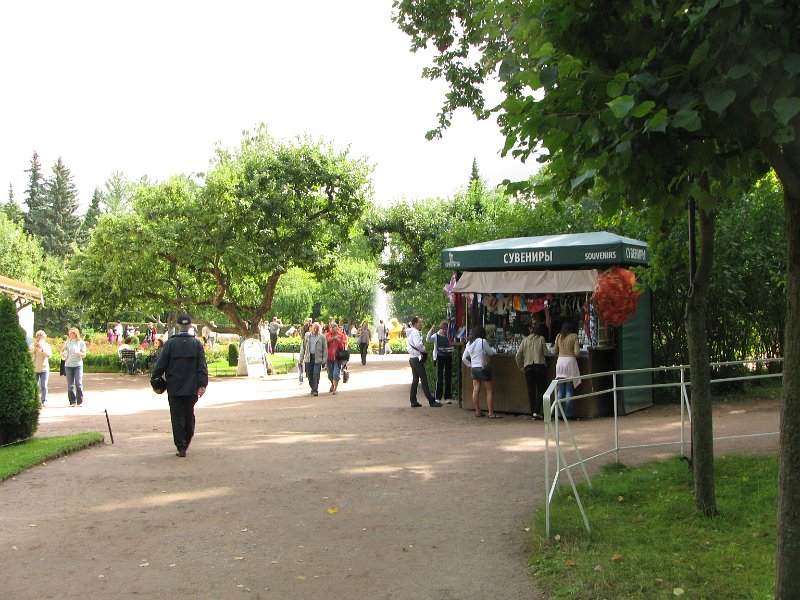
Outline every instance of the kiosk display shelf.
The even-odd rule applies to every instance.
[[[577,324],[582,350],[578,363],[581,374],[599,373],[621,369],[646,368],[652,366],[652,331],[649,290],[644,290],[633,318],[618,327],[609,327],[594,313],[590,300],[599,273],[612,266],[646,265],[649,259],[647,243],[605,232],[504,239],[442,250],[442,268],[456,270],[459,276],[452,290],[459,302],[463,302],[463,321],[456,326],[471,329],[476,323],[485,326],[489,343],[500,353],[493,360],[494,410],[513,413],[530,413],[525,378],[515,361],[515,353],[533,320],[546,324],[546,341],[552,343],[566,320]],[[574,401],[574,416],[589,418],[613,414],[613,393],[607,393]],[[625,414],[652,405],[651,390],[629,390],[618,394],[618,413]],[[612,388],[612,376],[582,380],[575,395]],[[469,367],[462,365],[461,379],[463,406],[471,410],[472,380]],[[628,384],[643,384],[651,381],[651,375],[625,375]],[[554,376],[557,357],[549,355],[547,359],[548,385]],[[481,393],[481,402],[485,408],[485,399]]]

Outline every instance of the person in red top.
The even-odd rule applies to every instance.
[[[337,389],[341,374],[342,364],[336,358],[337,351],[347,349],[348,342],[348,338],[339,328],[334,320],[329,326],[329,330],[325,335],[328,344],[327,371],[328,377],[331,383],[330,390],[330,394],[337,394]]]

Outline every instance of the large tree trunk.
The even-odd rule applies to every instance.
[[[712,402],[707,331],[707,297],[713,260],[714,229],[714,214],[701,209],[699,213],[700,217],[700,249],[697,269],[692,278],[687,300],[684,319],[687,332],[691,380],[693,471],[696,509],[706,516],[713,516],[717,514],[715,497]]]
[[[777,558],[776,599],[800,599],[800,380],[798,374],[800,367],[800,188],[784,183],[785,235],[787,246],[787,316],[785,332],[785,346],[782,403],[780,426],[780,454],[777,529]]]

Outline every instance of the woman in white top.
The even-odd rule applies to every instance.
[[[476,326],[472,331],[462,359],[463,364],[471,367],[471,373],[473,380],[472,402],[476,413],[476,417],[483,417],[479,399],[481,387],[485,387],[488,418],[499,418],[493,411],[493,390],[491,370],[487,368],[490,356],[495,355],[495,351],[485,339],[486,333],[484,327]]]
[[[87,353],[86,343],[81,339],[79,330],[75,327],[71,327],[68,331],[68,337],[61,351],[61,358],[65,360],[65,371],[67,379],[67,389],[70,406],[82,406],[84,393],[83,392],[82,378],[83,370],[83,359]]]

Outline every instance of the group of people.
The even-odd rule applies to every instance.
[[[142,338],[142,333],[138,326],[129,323],[124,326],[119,320],[114,325],[107,329],[106,335],[109,342],[118,344],[127,343],[126,340],[133,337]],[[157,336],[157,329],[154,323],[148,323],[145,327],[143,339],[141,341],[148,344],[153,343]]]
[[[324,363],[330,383],[329,393],[336,395],[338,391],[339,382],[347,371],[347,364],[349,360],[348,343],[348,337],[340,328],[338,323],[333,319],[324,327],[318,322],[309,320],[303,327],[303,338],[300,349],[300,364],[304,370],[313,396],[318,396],[320,375]]]
[[[83,403],[83,359],[87,353],[87,347],[81,336],[80,331],[75,327],[71,327],[68,331],[66,340],[61,351],[61,365],[64,370],[60,373],[66,376],[68,399],[71,407],[80,407]],[[40,330],[35,333],[33,342],[30,347],[40,398],[40,404],[45,406],[47,399],[50,366],[49,362],[52,355],[52,348],[46,340],[47,336],[44,331]]]
[[[432,326],[425,339],[434,344],[434,359],[436,363],[436,379],[435,394],[431,394],[424,365],[427,358],[427,351],[422,341],[422,319],[416,315],[405,330],[406,343],[412,375],[410,402],[412,407],[422,407],[417,398],[418,388],[421,382],[423,392],[431,407],[438,407],[451,401],[451,390],[453,349],[448,336],[448,321],[442,321],[438,329]],[[497,353],[486,338],[486,329],[480,325],[472,329],[462,357],[462,362],[469,368],[473,382],[472,401],[476,417],[484,416],[480,404],[481,388],[485,389],[487,413],[487,418],[500,418],[494,410],[493,377],[490,358]],[[531,414],[533,419],[543,419],[542,397],[545,391],[547,350],[541,324],[536,322],[531,325],[530,333],[518,348],[515,358],[525,377]],[[577,359],[580,355],[580,345],[574,321],[565,321],[553,345],[553,353],[557,358],[555,376],[559,381],[556,387],[557,400],[564,399],[563,406],[564,416],[568,419],[573,417],[572,399],[575,390],[580,384],[580,374]]]
[[[180,315],[177,321],[177,333],[164,343],[160,337],[156,339],[157,350],[150,379],[155,390],[161,384],[167,389],[174,440],[178,456],[185,457],[195,429],[194,406],[208,386],[208,372],[203,343],[196,339],[189,315]],[[424,339],[432,344],[436,371],[435,393],[431,393],[425,368],[428,353],[422,337],[423,320],[416,315],[404,331],[412,377],[409,402],[413,408],[422,407],[417,398],[419,384],[430,407],[437,407],[452,402],[452,374],[454,349],[448,335],[448,321],[432,326]],[[325,326],[309,318],[299,331],[303,338],[300,349],[301,383],[304,372],[313,396],[318,396],[321,371],[324,363],[330,384],[329,393],[336,396],[340,381],[347,381],[348,335],[333,317]],[[542,419],[542,404],[546,375],[546,346],[540,323],[534,323],[516,353],[516,362],[525,375],[531,412],[534,419]],[[500,418],[493,410],[493,385],[490,358],[497,353],[486,338],[486,331],[481,325],[471,331],[462,360],[470,369],[473,382],[472,401],[476,416],[481,418],[480,391],[486,389],[487,418]],[[572,395],[580,383],[577,359],[581,352],[575,324],[567,320],[555,340],[552,351],[558,358],[556,366],[557,390],[557,399],[563,400],[564,417],[572,418]],[[77,327],[70,327],[61,354],[64,374],[67,378],[67,391],[70,406],[83,406],[83,359],[88,352]],[[36,332],[30,348],[42,405],[46,404],[50,361],[52,349],[46,340],[45,331]],[[358,340],[362,364],[366,364],[366,356],[372,339],[368,323],[364,321],[354,333]],[[382,334],[378,328],[379,341],[386,338]],[[275,317],[271,323],[283,324]],[[127,338],[121,348],[131,342]]]

